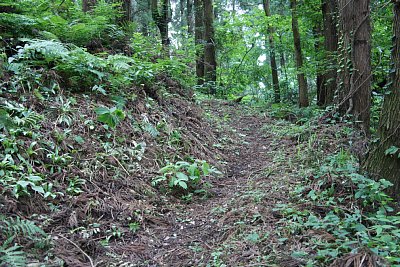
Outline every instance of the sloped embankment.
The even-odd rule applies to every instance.
[[[63,262],[68,266],[108,266],[128,261],[133,262],[144,257],[146,248],[140,245],[140,239],[151,239],[151,230],[168,223],[161,218],[179,199],[160,192],[151,186],[151,181],[167,160],[174,162],[182,160],[202,159],[214,164],[219,152],[213,146],[216,141],[210,127],[202,117],[202,111],[194,102],[190,93],[178,83],[164,76],[159,76],[152,86],[143,85],[115,96],[94,94],[58,92],[44,96],[36,92],[4,92],[0,95],[1,111],[1,146],[0,159],[1,163],[0,204],[1,223],[3,228],[15,221],[33,221],[47,233],[47,238],[43,238],[42,233],[33,233],[29,238],[19,235],[17,241],[31,258],[27,261],[58,265]],[[0,234],[1,239],[6,238],[6,234]]]

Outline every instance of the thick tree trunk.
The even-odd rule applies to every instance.
[[[196,56],[196,68],[197,84],[200,85],[204,84],[204,42],[205,44],[204,37],[204,23],[203,0],[194,0],[195,16],[195,34]]]
[[[186,14],[187,18],[188,33],[189,35],[193,35],[194,31],[193,18],[193,0],[187,0],[186,4],[187,12]]]
[[[97,0],[83,0],[82,3],[82,11],[85,12],[91,11],[95,6],[97,2]]]
[[[205,80],[210,86],[210,93],[215,95],[216,91],[215,83],[216,81],[216,56],[214,36],[214,27],[213,23],[214,19],[213,7],[212,0],[204,0],[204,14],[205,38],[204,63],[204,74]]]
[[[323,80],[320,89],[318,96],[318,105],[325,106],[333,104],[334,97],[337,87],[337,69],[336,67],[337,63],[336,56],[338,48],[338,38],[336,14],[337,12],[337,0],[322,0],[323,28],[324,42],[324,46],[326,55],[325,58],[325,62],[327,62],[327,69],[326,69],[322,79]]]
[[[279,103],[281,98],[280,93],[279,81],[277,64],[276,60],[276,56],[274,38],[275,29],[269,25],[268,24],[267,30],[270,49],[270,61],[272,76],[272,80],[274,92],[274,101],[275,103]],[[263,0],[263,5],[266,17],[270,17],[271,16],[270,9],[270,4],[269,0]]]
[[[297,75],[299,90],[299,107],[305,107],[309,106],[308,93],[308,87],[306,78],[303,69],[303,57],[302,53],[300,35],[298,23],[297,10],[297,0],[290,0],[290,4],[292,12],[292,28],[294,40],[295,57],[296,61],[297,70],[298,74]]]
[[[122,18],[122,22],[128,22],[132,21],[132,0],[123,0],[123,8],[124,14]]]
[[[169,52],[169,46],[170,42],[169,38],[169,34],[168,24],[170,20],[169,11],[169,0],[162,0],[161,6],[161,10],[159,10],[158,4],[158,0],[151,0],[151,7],[152,17],[156,24],[160,32],[161,37],[161,41],[163,48],[164,51],[168,56]]]
[[[380,119],[380,123],[378,131],[380,139],[379,143],[370,152],[365,165],[366,169],[378,179],[383,178],[392,182],[395,186],[389,191],[395,198],[400,199],[400,115],[400,32],[400,2],[394,2],[394,25],[393,29],[394,33],[394,46],[392,52],[392,65],[393,71],[390,77],[391,82],[389,87],[390,93],[386,94]],[[392,148],[393,153],[384,153],[391,148]],[[397,152],[393,152],[397,149],[399,149]]]
[[[341,55],[339,63],[341,67],[339,74],[339,81],[342,81],[339,96],[339,109],[342,115],[348,114],[352,114],[355,121],[361,121],[360,126],[367,135],[369,134],[370,116],[370,106],[371,72],[371,34],[369,0],[339,0],[338,3],[341,31],[340,35],[341,43],[340,53]]]

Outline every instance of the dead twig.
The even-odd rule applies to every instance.
[[[85,252],[75,243],[69,239],[61,235],[56,235],[62,238],[71,244],[75,247],[89,260],[90,264],[91,267],[93,267],[97,266],[93,261],[91,257]]]

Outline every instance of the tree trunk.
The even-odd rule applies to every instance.
[[[336,14],[337,10],[337,4],[336,0],[322,0],[323,29],[324,41],[324,46],[326,55],[324,60],[327,64],[320,90],[318,96],[318,105],[323,106],[327,106],[333,104],[334,96],[335,92],[337,88],[337,69],[336,67],[337,63],[336,56],[338,48],[338,39]]]
[[[318,55],[317,60],[317,66],[316,81],[317,101],[317,105],[322,106],[324,106],[325,98],[326,94],[324,89],[325,77],[324,75],[321,57],[319,57],[319,53],[322,48],[323,45],[321,41],[322,31],[322,30],[318,22],[317,21],[317,25],[314,25],[313,30],[314,37],[315,41],[314,46],[316,55]]]
[[[215,83],[216,81],[216,56],[214,36],[214,27],[213,23],[214,19],[213,8],[212,0],[204,0],[204,20],[205,32],[204,36],[205,41],[204,60],[204,72],[205,82],[209,83],[210,89],[210,93],[215,95],[216,91]]]
[[[186,14],[187,18],[188,34],[192,36],[194,32],[193,17],[193,0],[187,0],[186,4],[187,12]]]
[[[122,18],[122,22],[128,22],[132,21],[132,0],[123,0],[123,10],[124,14]]]
[[[82,3],[82,11],[85,12],[91,11],[95,6],[97,2],[97,0],[83,0]]]
[[[168,56],[169,52],[169,46],[170,42],[169,38],[168,23],[170,22],[169,9],[169,0],[162,0],[161,6],[161,10],[159,10],[158,4],[158,0],[151,0],[151,7],[152,17],[156,24],[160,32],[163,50]]]
[[[303,69],[303,57],[302,53],[300,35],[298,23],[297,10],[297,0],[290,0],[290,4],[292,12],[292,28],[294,40],[294,44],[296,64],[298,74],[297,75],[299,90],[299,107],[305,107],[309,106],[308,93],[308,88],[307,81]]]
[[[204,37],[204,22],[203,17],[204,19],[203,4],[203,0],[194,0],[195,16],[195,34],[196,56],[196,68],[197,84],[200,85],[204,84],[204,42],[205,44]]]
[[[277,64],[276,60],[276,56],[274,39],[275,29],[269,25],[268,24],[267,30],[270,49],[270,61],[272,76],[272,81],[274,92],[274,101],[275,103],[279,103],[281,98],[280,93],[279,81]],[[270,4],[269,0],[263,0],[263,5],[266,17],[270,17],[271,16],[270,9]]]
[[[339,79],[342,83],[339,93],[339,109],[342,115],[352,114],[355,121],[361,121],[360,125],[365,134],[369,135],[370,115],[370,110],[371,68],[371,37],[370,14],[369,6],[370,0],[339,0],[338,4],[340,21],[339,22],[341,30],[340,35],[341,46],[340,51],[341,57],[339,63],[341,67],[339,74]]]
[[[392,52],[392,65],[393,71],[391,72],[390,79],[389,94],[386,94],[380,119],[380,123],[378,131],[380,140],[378,144],[373,149],[369,154],[365,166],[368,171],[378,179],[383,178],[391,181],[394,185],[389,191],[395,198],[399,198],[400,191],[400,104],[399,106],[400,100],[400,4],[398,1],[394,3],[394,25],[393,29],[394,33],[394,42]],[[392,147],[392,153],[385,153],[385,152]],[[393,152],[397,149],[399,149],[397,152]]]

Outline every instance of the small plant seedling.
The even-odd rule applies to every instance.
[[[102,107],[98,107],[94,110],[98,116],[97,120],[105,124],[109,127],[114,129],[121,121],[125,119],[125,115],[124,111],[116,107],[110,108]]]
[[[221,174],[216,168],[210,166],[206,161],[202,160],[194,160],[193,162],[179,161],[175,163],[169,163],[158,171],[161,175],[153,179],[152,183],[154,187],[155,186],[162,182],[167,182],[169,188],[173,190],[182,189],[186,191],[195,189],[196,186],[200,184],[202,178],[209,175],[214,174]]]

